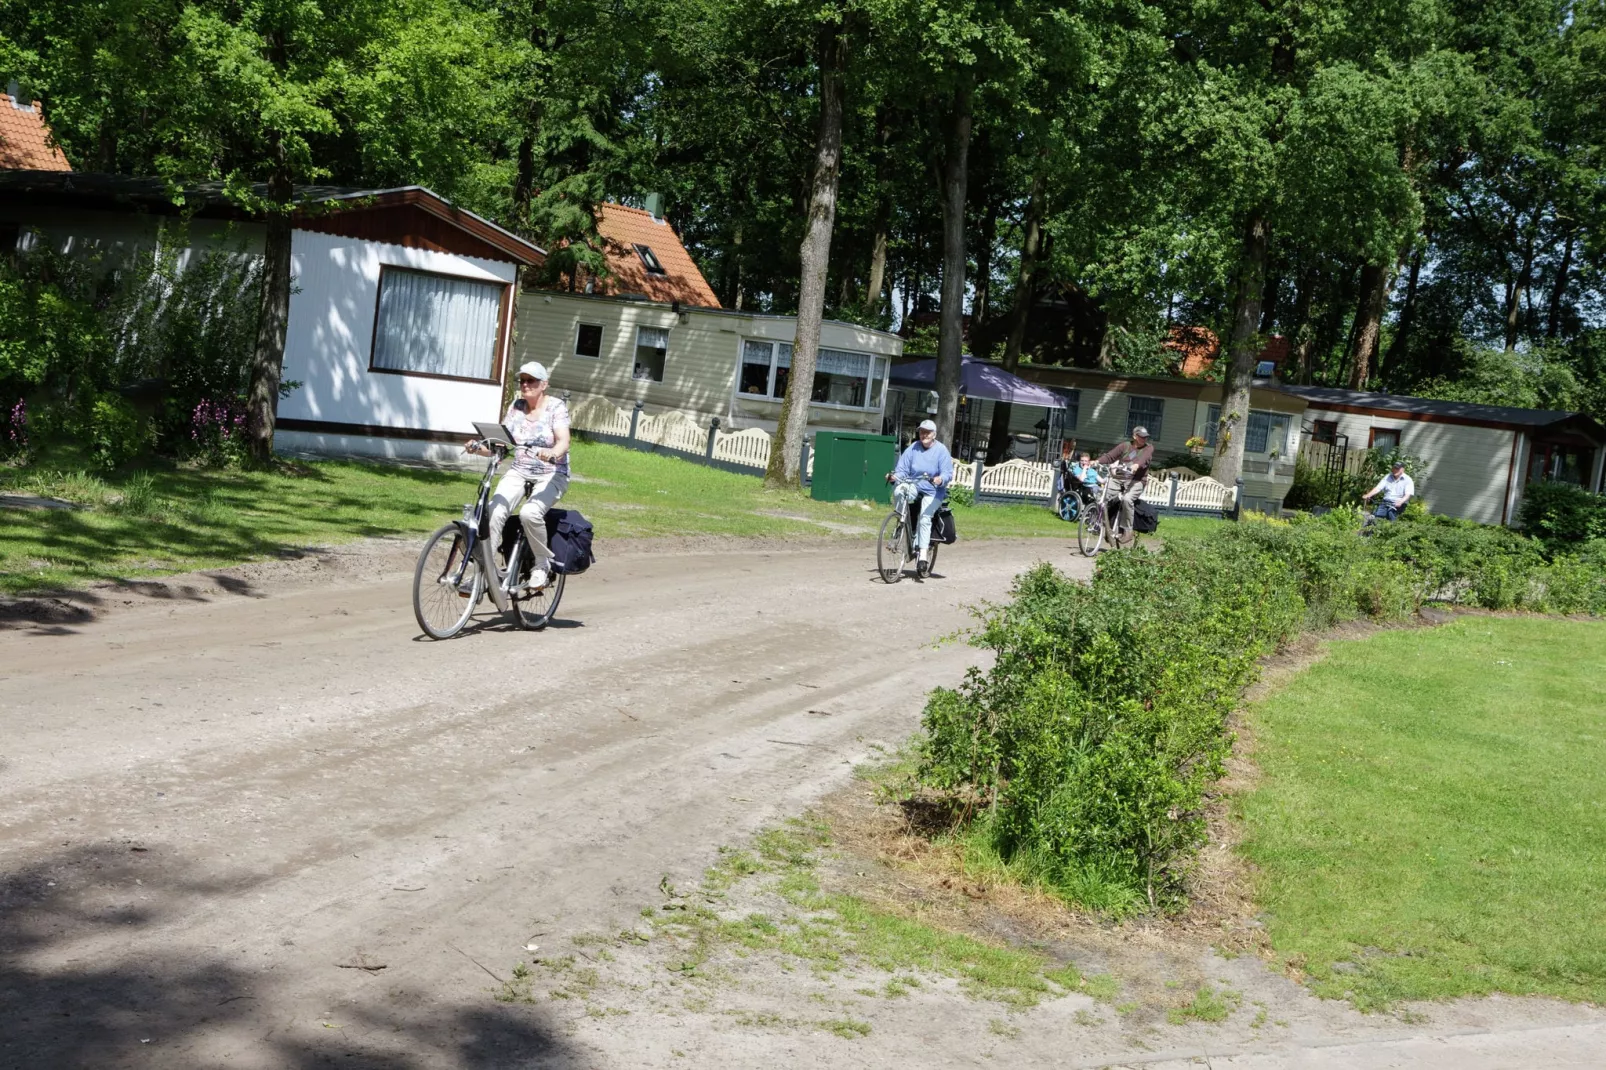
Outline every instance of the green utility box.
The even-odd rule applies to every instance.
[[[888,501],[890,492],[884,478],[897,464],[897,444],[894,436],[859,433],[821,431],[815,435],[811,496],[818,500],[859,500]]]

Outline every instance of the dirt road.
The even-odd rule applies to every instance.
[[[961,544],[942,554],[943,578],[888,588],[873,580],[865,545],[643,545],[614,553],[571,586],[552,629],[532,636],[494,619],[451,643],[420,641],[408,605],[412,546],[368,545],[157,586],[136,597],[101,591],[102,617],[11,615],[0,641],[0,1067],[619,1067],[665,1065],[973,1065],[991,1051],[984,1010],[943,1008],[938,988],[868,1039],[730,1032],[726,1026],[688,1021],[673,1029],[647,1014],[595,1024],[551,1005],[504,1005],[491,997],[527,944],[627,924],[664,878],[694,880],[718,848],[809,805],[841,782],[873,743],[900,740],[914,729],[925,689],[957,680],[977,653],[961,644],[929,645],[967,622],[966,605],[1005,594],[1011,576],[1039,557],[1074,565],[1063,542]],[[1512,1009],[1476,1021],[1547,1026],[1568,1045],[1606,1043],[1598,1015],[1571,1008],[1508,1001]],[[1063,1046],[1027,1045],[1017,1056],[1072,1066],[1110,1063],[1097,1042],[1068,1064]],[[966,1030],[924,1060],[921,1021]],[[1373,1031],[1379,1044],[1402,1042],[1398,1022]],[[1359,1034],[1310,1031],[1310,1045]],[[1515,1065],[1470,1059],[1461,1045],[1457,1066]],[[1151,1057],[1192,1056],[1194,1041]]]

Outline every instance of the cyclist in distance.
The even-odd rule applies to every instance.
[[[1134,544],[1136,540],[1134,525],[1135,502],[1143,495],[1147,473],[1154,451],[1147,428],[1141,426],[1133,428],[1130,442],[1118,444],[1099,458],[1098,463],[1119,466],[1111,473],[1116,485],[1111,489],[1119,494],[1120,530],[1115,545],[1119,546],[1121,537]]]
[[[1393,463],[1390,471],[1368,492],[1361,496],[1362,502],[1369,502],[1372,497],[1382,494],[1382,500],[1372,515],[1376,518],[1391,522],[1397,520],[1415,493],[1414,482],[1406,470],[1403,462],[1397,459]]]
[[[565,493],[569,482],[570,415],[564,400],[547,395],[549,372],[540,362],[525,363],[518,371],[518,396],[502,420],[515,444],[513,461],[494,491],[489,530],[493,545],[499,543],[505,520],[516,502],[524,495],[526,482],[530,483],[530,493],[519,513],[526,540],[534,557],[528,588],[536,591],[548,583],[547,566],[551,556],[547,540],[545,515]],[[469,453],[490,453],[471,441],[466,448]]]
[[[919,498],[919,517],[916,530],[917,560],[917,576],[924,576],[929,568],[928,553],[933,517],[947,496],[954,473],[954,464],[948,449],[936,439],[936,424],[928,419],[919,424],[915,441],[910,444],[900,457],[890,479],[894,483],[893,502],[895,508],[902,510]]]

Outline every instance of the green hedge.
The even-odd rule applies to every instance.
[[[1116,914],[1182,903],[1187,870],[1207,834],[1203,806],[1230,747],[1227,717],[1254,676],[1258,658],[1299,631],[1357,618],[1403,620],[1430,598],[1495,609],[1522,608],[1606,614],[1606,540],[1581,553],[1547,558],[1536,541],[1503,529],[1436,519],[1393,524],[1362,538],[1355,510],[1290,522],[1250,519],[1201,538],[1171,537],[1163,548],[1106,555],[1087,586],[1042,564],[1017,579],[1008,603],[987,608],[971,642],[996,654],[991,669],[972,669],[959,689],[935,689],[924,712],[918,780],[974,816],[967,833],[1020,875],[1079,903]]]

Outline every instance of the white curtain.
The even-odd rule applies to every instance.
[[[772,343],[765,341],[744,340],[743,357],[743,364],[763,365],[767,369],[771,363],[772,349]]]
[[[492,379],[495,370],[496,346],[504,286],[497,284],[401,270],[383,271],[378,302],[378,320],[373,360],[375,368],[477,379]]]
[[[790,366],[793,349],[792,343],[777,343],[777,362],[776,366],[779,368],[789,368]]]
[[[821,348],[818,353],[817,371],[825,373],[868,378],[871,365],[870,354],[834,350]]]
[[[669,332],[667,328],[638,326],[638,348],[643,347],[656,349],[667,350],[668,346]]]

